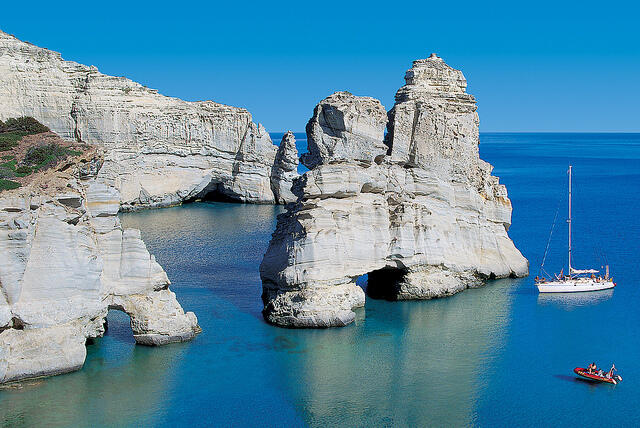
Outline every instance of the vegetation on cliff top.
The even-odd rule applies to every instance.
[[[17,146],[20,140],[27,135],[32,135],[49,131],[49,128],[42,124],[32,117],[9,118],[4,122],[0,120],[0,151],[7,151]]]
[[[27,116],[17,118],[9,118],[4,122],[0,121],[0,133],[13,132],[25,132],[29,135],[46,132],[51,130],[46,126],[37,121],[35,118]]]
[[[4,122],[0,121],[0,152],[9,153],[2,156],[0,162],[0,191],[14,189],[22,184],[11,179],[26,177],[33,173],[45,170],[54,166],[60,161],[69,156],[79,155],[83,151],[76,151],[69,147],[65,147],[63,142],[57,136],[45,134],[41,136],[36,134],[48,133],[50,129],[32,117],[9,118]],[[29,135],[36,135],[29,139],[22,140]]]
[[[83,152],[72,150],[54,143],[47,144],[40,144],[36,146],[29,147],[22,162],[26,168],[32,167],[35,172],[55,165],[59,161],[67,157],[81,154]]]

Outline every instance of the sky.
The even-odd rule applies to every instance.
[[[211,100],[248,109],[269,131],[303,131],[316,103],[339,89],[379,99],[388,110],[393,106],[393,98],[413,60],[426,57],[435,51],[451,66],[463,71],[468,81],[468,92],[477,97],[481,132],[640,132],[640,35],[638,21],[640,6],[614,1],[593,3],[552,1],[521,2],[411,1],[270,1],[149,2],[132,0],[101,2],[5,2],[0,15],[0,29],[19,38],[62,53],[64,59],[97,66],[104,74],[125,76],[168,95],[190,100]]]

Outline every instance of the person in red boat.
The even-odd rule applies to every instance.
[[[617,370],[614,363],[607,374],[607,378],[611,379],[613,376],[614,371],[618,371]]]

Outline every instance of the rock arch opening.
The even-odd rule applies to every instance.
[[[105,334],[107,334],[122,342],[126,342],[135,343],[134,328],[132,318],[124,309],[122,306],[116,305],[110,305],[108,308],[108,312],[107,317],[104,318],[104,326]]]

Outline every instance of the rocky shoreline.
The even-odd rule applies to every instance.
[[[27,186],[0,193],[0,330],[0,383],[40,376],[60,374],[82,368],[86,354],[85,341],[104,335],[107,310],[116,309],[129,314],[135,342],[145,345],[160,345],[192,339],[200,330],[193,312],[185,313],[169,288],[170,282],[162,268],[149,253],[137,230],[122,228],[118,219],[119,197],[117,190],[104,184],[94,174],[103,162],[101,149],[92,149],[63,163],[55,169],[36,174]]]

